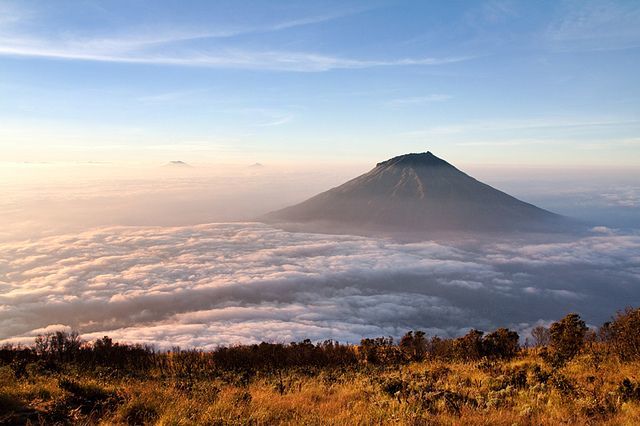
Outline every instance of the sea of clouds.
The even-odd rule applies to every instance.
[[[154,344],[160,347],[214,347],[218,345],[265,341],[286,342],[303,339],[357,342],[363,337],[390,335],[396,337],[411,329],[422,329],[433,335],[456,336],[471,328],[489,330],[502,325],[516,329],[525,335],[535,324],[545,324],[575,310],[594,326],[606,320],[618,309],[640,303],[640,234],[621,235],[606,228],[597,228],[588,236],[534,243],[516,240],[497,240],[451,245],[436,242],[400,243],[390,239],[286,232],[260,223],[221,223],[178,227],[105,227],[86,232],[0,244],[0,340],[30,343],[35,335],[48,331],[76,329],[88,340],[108,335],[118,340]]]

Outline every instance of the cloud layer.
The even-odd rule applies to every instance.
[[[284,232],[255,222],[177,227],[117,227],[0,246],[0,338],[30,342],[33,336],[45,330],[68,327],[77,328],[89,339],[107,335],[123,340],[156,344],[207,347],[223,344],[275,341],[338,339],[353,342],[365,336],[398,335],[417,327],[435,335],[457,335],[472,327],[487,329],[503,325],[525,330],[537,322],[553,320],[570,311],[578,311],[594,324],[604,320],[616,310],[640,298],[640,236],[599,232],[582,239],[531,244],[499,242],[450,246],[434,242],[403,244],[384,239]]]

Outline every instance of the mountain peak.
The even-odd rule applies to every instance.
[[[451,230],[456,231],[528,231],[541,232],[559,229],[566,225],[562,217],[517,199],[475,179],[430,152],[401,155],[377,164],[372,170],[345,183],[300,203],[266,215],[264,219],[271,222],[306,224],[307,229],[318,230],[327,229],[331,232],[337,229],[345,229],[347,233],[356,232],[360,229],[389,231],[412,232]]]
[[[440,167],[444,166],[453,167],[452,165],[436,156],[429,151],[421,153],[411,153],[397,156],[385,161],[381,162],[376,165],[378,167],[387,167],[391,166],[400,167]]]

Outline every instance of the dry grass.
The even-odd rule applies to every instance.
[[[97,379],[86,373],[68,371],[55,373],[32,371],[28,377],[16,379],[8,366],[0,368],[0,419],[6,424],[27,423],[132,424],[189,425],[193,424],[318,425],[390,424],[413,425],[427,424],[446,425],[472,424],[477,425],[582,425],[595,424],[628,425],[640,424],[640,402],[636,396],[624,394],[621,385],[626,378],[635,386],[640,382],[640,362],[622,363],[612,356],[594,363],[591,355],[584,353],[560,369],[551,369],[534,350],[527,350],[514,360],[501,362],[459,362],[427,361],[392,367],[361,366],[355,369],[318,371],[314,373],[290,371],[282,374],[259,375],[243,385],[227,379],[195,379],[187,383],[154,375],[143,379]]]

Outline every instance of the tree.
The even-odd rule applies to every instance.
[[[583,346],[586,333],[588,329],[584,321],[575,313],[571,313],[559,321],[552,324],[550,328],[549,359],[553,365],[558,366],[563,365],[577,355]]]
[[[509,359],[514,357],[518,352],[520,348],[519,345],[519,336],[517,332],[509,330],[505,328],[500,328],[486,335],[483,340],[483,354],[488,357],[495,358]]]
[[[531,335],[534,341],[534,345],[537,347],[541,347],[549,345],[550,340],[550,330],[542,325],[537,326],[532,329]]]
[[[425,333],[421,331],[409,331],[400,339],[399,345],[402,353],[407,360],[412,361],[420,361],[424,359],[427,351],[427,341],[425,337]]]
[[[63,331],[57,331],[54,333],[49,333],[37,336],[35,340],[35,351],[40,355],[46,356],[57,359],[58,361],[67,360],[76,355],[82,344],[82,342],[77,331],[73,331],[70,333]]]
[[[606,331],[601,332],[611,343],[622,360],[635,360],[640,359],[640,308],[629,308],[617,313],[612,322],[606,323],[603,327]]]
[[[374,339],[366,338],[361,340],[360,349],[360,354],[365,362],[372,364],[393,364],[397,362],[399,357],[399,352],[393,343],[393,337],[379,337]]]
[[[472,329],[465,335],[456,339],[455,344],[456,357],[465,360],[475,360],[480,359],[483,355],[483,344],[482,337],[484,333],[478,330]]]

